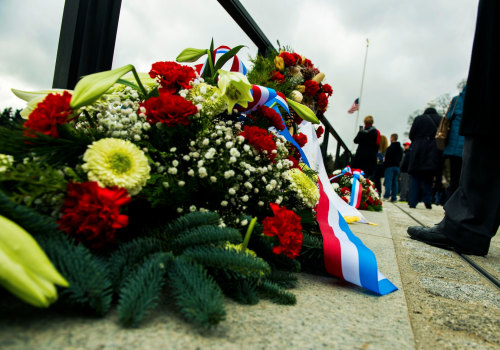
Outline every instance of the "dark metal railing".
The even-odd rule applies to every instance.
[[[334,168],[337,169],[339,168],[340,156],[340,152],[343,148],[346,157],[345,161],[348,165],[352,158],[352,153],[336,131],[330,123],[323,114],[320,113],[316,115],[318,118],[325,127],[325,132],[323,142],[321,146],[321,150],[322,154],[324,160],[326,160],[327,155],[328,143],[330,133],[334,137],[337,142],[336,152],[334,160]]]

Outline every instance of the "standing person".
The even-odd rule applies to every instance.
[[[377,156],[377,163],[376,167],[372,176],[372,180],[376,189],[377,189],[380,198],[382,196],[382,187],[381,180],[384,176],[384,160],[386,151],[388,147],[388,142],[386,136],[382,135],[380,137],[380,142],[378,151]]]
[[[408,171],[410,152],[410,147],[411,143],[406,141],[403,145],[404,152],[403,153],[403,158],[400,167],[400,201],[406,202],[409,200],[410,184],[410,174],[409,176]]]
[[[496,233],[500,225],[500,182],[497,177],[500,172],[499,156],[495,151],[498,147],[496,123],[497,113],[496,89],[500,76],[500,14],[500,3],[496,0],[480,0],[474,40],[460,131],[465,137],[462,168],[458,188],[444,206],[445,214],[444,219],[438,224],[431,228],[417,227],[408,227],[408,234],[414,239],[446,249],[452,249],[464,254],[484,255],[488,253],[491,239]]]
[[[459,134],[460,124],[461,124],[466,87],[465,84],[459,95],[455,96],[450,103],[450,106],[445,117],[451,120],[451,125],[448,136],[447,144],[442,155],[449,159],[450,169],[450,184],[448,190],[448,195],[451,196],[456,190],[458,188],[462,164],[462,156],[465,137]]]
[[[363,170],[366,176],[371,178],[377,163],[377,158],[378,146],[380,142],[380,133],[373,125],[374,119],[371,115],[364,117],[364,127],[361,128],[354,140],[354,143],[358,144],[358,147],[352,163],[352,168]]]
[[[408,170],[411,176],[409,202],[410,208],[415,208],[419,201],[423,201],[427,209],[431,209],[433,181],[440,167],[441,159],[441,154],[436,145],[435,136],[441,117],[434,108],[427,108],[422,115],[416,117],[411,127],[409,135],[412,145]]]
[[[400,169],[400,165],[403,155],[403,151],[399,141],[398,143],[398,134],[391,134],[390,138],[391,142],[390,146],[387,149],[384,164],[385,171],[384,175],[385,179],[385,188],[384,199],[388,200],[390,198],[392,203],[397,200],[398,190],[398,185]]]

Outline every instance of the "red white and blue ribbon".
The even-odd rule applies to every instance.
[[[243,62],[235,55],[233,57],[233,61],[230,70],[232,72],[239,72],[243,74],[244,75],[246,75],[247,71],[247,69]],[[215,62],[216,57],[218,54],[222,54],[226,53],[231,50],[231,48],[227,46],[220,46],[213,51],[212,62],[216,63]],[[195,65],[196,70],[201,77],[208,62],[208,60],[204,60],[206,61],[202,64]]]
[[[302,149],[295,140],[286,127],[286,124],[277,105],[282,106],[285,111],[290,114],[289,108],[286,102],[286,98],[281,92],[277,92],[273,89],[257,85],[253,85],[251,90],[253,101],[248,103],[247,108],[237,105],[236,108],[240,113],[247,114],[251,113],[259,107],[264,105],[273,108],[280,116],[285,128],[279,132],[286,140],[294,145],[298,150],[304,163],[309,166],[307,158]]]
[[[352,283],[370,290],[378,295],[385,295],[398,289],[384,275],[379,272],[376,258],[373,252],[363,244],[361,240],[353,234],[337,207],[337,199],[343,202],[334,191],[325,169],[318,140],[314,128],[310,122],[303,121],[300,126],[300,131],[307,136],[308,141],[303,150],[310,161],[315,160],[310,169],[318,171],[320,196],[317,208],[317,218],[323,238],[324,260],[326,269],[329,273]]]
[[[360,176],[364,176],[364,172],[359,169],[351,169],[350,166],[346,166],[341,172],[341,173],[335,176],[330,177],[329,180],[331,182],[335,179],[341,176],[348,175],[352,175],[352,183],[351,188],[350,205],[356,208],[358,208],[361,202],[362,190],[362,185],[360,181]]]

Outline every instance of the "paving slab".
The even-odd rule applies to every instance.
[[[411,239],[406,232],[406,227],[418,224],[398,207],[391,204],[385,206],[393,239],[413,330],[417,349],[500,349],[500,291],[491,282],[480,275],[456,253],[433,247]],[[433,224],[432,220],[443,216],[443,211],[439,206],[430,210],[417,208],[410,211],[411,215],[416,217],[425,224]]]

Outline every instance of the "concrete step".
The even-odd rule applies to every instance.
[[[298,297],[296,306],[280,306],[264,300],[253,306],[245,306],[227,300],[227,319],[213,330],[202,332],[182,320],[165,301],[137,329],[124,329],[118,324],[116,312],[112,311],[104,318],[64,315],[49,311],[37,310],[15,314],[0,313],[0,349],[273,349],[277,348],[316,349],[461,349],[465,348],[498,349],[500,345],[500,293],[489,281],[484,279],[456,254],[428,246],[412,240],[406,235],[406,228],[416,223],[395,204],[385,203],[383,213],[364,212],[365,216],[379,226],[352,224],[351,229],[377,255],[380,271],[401,289],[386,296],[381,297],[333,277],[300,274],[298,286],[291,291]],[[444,213],[439,206],[430,210],[416,208],[411,213],[427,224],[438,222]],[[498,259],[498,244],[491,256],[484,258],[486,266]]]

